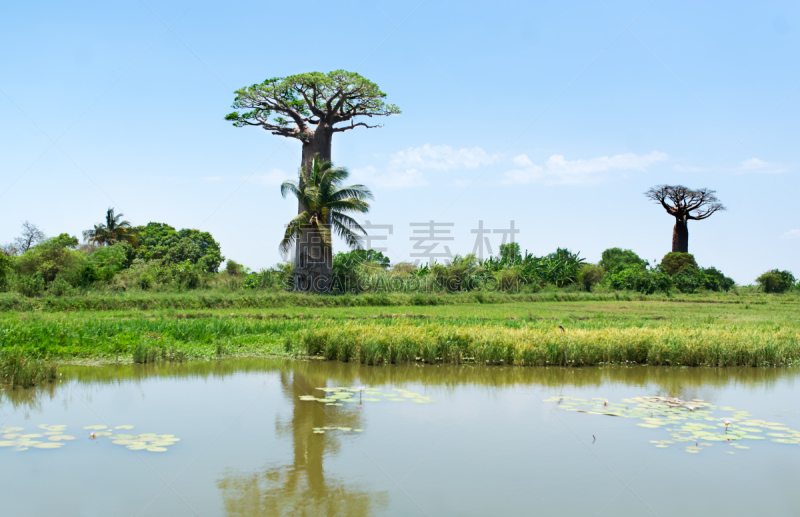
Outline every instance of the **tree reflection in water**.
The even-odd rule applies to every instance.
[[[355,408],[337,408],[335,422],[331,422],[331,416],[323,404],[300,401],[299,396],[314,394],[315,388],[327,385],[328,376],[321,371],[317,376],[310,372],[302,373],[295,371],[281,374],[282,390],[292,404],[292,417],[289,424],[277,423],[278,435],[288,436],[292,439],[293,455],[293,464],[266,468],[262,471],[247,473],[228,471],[217,483],[222,494],[226,514],[230,516],[249,516],[253,515],[278,516],[343,516],[366,517],[385,507],[388,500],[388,492],[369,492],[357,486],[348,486],[347,482],[325,473],[323,459],[327,456],[338,453],[340,442],[344,437],[337,433],[313,434],[313,428],[334,425],[356,428],[360,427],[361,413]]]

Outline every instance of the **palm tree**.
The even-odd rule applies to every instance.
[[[341,186],[349,176],[347,169],[335,167],[330,161],[315,157],[311,171],[301,170],[297,182],[285,181],[281,186],[281,193],[284,199],[289,192],[296,197],[301,207],[301,212],[289,222],[280,246],[281,252],[285,254],[298,243],[307,244],[299,247],[300,253],[295,258],[294,284],[297,290],[305,291],[328,292],[331,286],[332,272],[332,231],[339,235],[350,248],[360,248],[362,241],[361,234],[367,234],[359,223],[346,213],[366,213],[369,209],[368,199],[374,199],[371,191],[363,185]]]
[[[132,231],[131,223],[125,220],[120,220],[125,214],[114,214],[114,208],[108,208],[106,216],[106,220],[105,224],[95,224],[93,229],[84,231],[83,234],[84,240],[92,244],[103,245],[109,245],[118,242],[136,243],[136,237]]]

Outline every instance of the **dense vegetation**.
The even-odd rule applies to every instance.
[[[177,293],[191,291],[221,297],[234,293],[249,297],[259,292],[293,291],[293,264],[281,263],[272,268],[255,272],[230,259],[220,272],[224,259],[219,245],[209,233],[191,229],[178,230],[167,224],[155,223],[134,227],[109,210],[107,222],[83,233],[89,243],[80,245],[76,237],[64,234],[48,239],[29,222],[15,245],[5,245],[0,256],[0,292],[16,293],[28,298],[93,297],[123,293]],[[393,264],[380,252],[358,249],[333,256],[332,293],[454,293],[461,292],[527,294],[553,291],[607,293],[619,291],[669,295],[729,291],[737,288],[735,282],[716,268],[699,266],[693,256],[687,253],[672,252],[665,255],[660,264],[651,265],[632,251],[613,248],[604,251],[598,264],[589,264],[579,254],[560,248],[544,257],[521,252],[517,242],[501,246],[499,256],[482,260],[472,255],[456,256],[447,264]],[[756,279],[760,290],[767,293],[783,293],[798,288],[797,280],[789,271],[771,270]]]
[[[250,355],[302,355],[374,364],[413,362],[426,362],[552,365],[583,365],[632,362],[657,365],[787,365],[800,361],[800,325],[795,318],[800,300],[791,295],[717,293],[705,296],[691,295],[680,299],[640,295],[614,300],[614,294],[564,293],[571,301],[557,301],[540,293],[538,302],[516,301],[495,304],[465,303],[454,305],[389,307],[347,306],[254,308],[242,309],[182,309],[162,308],[95,311],[5,311],[0,314],[0,348],[25,358],[58,361],[91,360],[150,363],[158,361]],[[375,295],[326,297],[311,295],[282,295],[298,299],[358,300]],[[433,298],[474,300],[475,293],[429,295]],[[514,295],[496,295],[504,300]],[[410,299],[417,295],[396,295]]]

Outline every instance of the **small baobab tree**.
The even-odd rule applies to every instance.
[[[673,232],[672,251],[677,252],[688,253],[688,221],[706,219],[716,212],[726,209],[715,195],[715,191],[704,188],[694,190],[681,185],[674,186],[668,185],[659,185],[648,190],[645,194],[648,198],[661,204],[668,213],[674,217],[676,221]]]

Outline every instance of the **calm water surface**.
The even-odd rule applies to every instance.
[[[249,359],[164,366],[67,367],[59,384],[35,390],[0,391],[0,429],[22,427],[25,433],[40,433],[39,424],[66,425],[65,433],[77,437],[55,450],[0,448],[0,515],[157,516],[268,516],[437,516],[534,515],[557,516],[705,516],[800,515],[800,445],[754,439],[744,451],[719,441],[695,454],[686,454],[684,443],[657,449],[651,441],[670,439],[668,431],[637,426],[637,420],[563,411],[545,400],[555,396],[607,399],[611,404],[630,397],[657,396],[698,399],[752,413],[752,417],[800,430],[800,406],[795,388],[800,369],[690,369],[641,367],[585,368],[581,369],[425,366],[368,367],[331,362]],[[316,387],[362,386],[388,392],[400,388],[434,399],[429,403],[384,400],[334,406],[299,399],[305,395],[324,396]],[[170,434],[181,439],[165,452],[131,451],[105,437],[91,439],[85,425],[134,425],[130,433]],[[364,432],[329,431],[315,434],[313,429],[327,426],[350,427]]]

